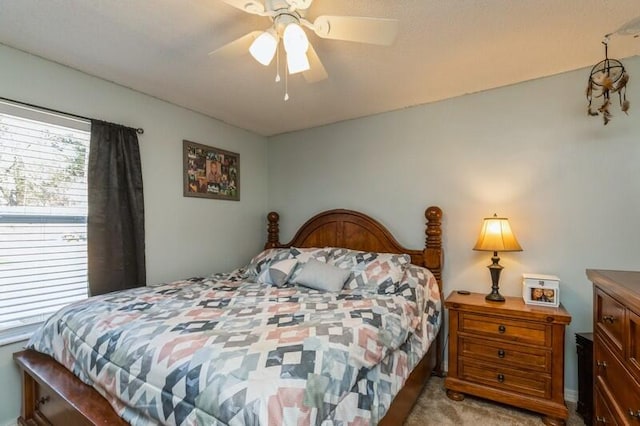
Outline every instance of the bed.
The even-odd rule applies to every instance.
[[[268,234],[264,252],[252,259],[248,267],[233,272],[100,296],[57,312],[30,342],[30,348],[13,355],[23,374],[23,402],[18,424],[156,424],[365,424],[398,425],[404,421],[430,375],[442,373],[442,252],[441,209],[429,206],[424,213],[427,220],[425,248],[414,250],[404,248],[381,223],[362,213],[348,210],[328,210],[306,221],[288,244],[279,242],[279,215],[273,212],[268,215]],[[306,271],[322,256],[321,263],[353,265],[344,290],[334,293],[289,283],[277,287],[260,284],[262,277],[285,263],[298,263],[292,271]],[[363,288],[356,279],[366,276],[375,262],[377,274],[387,278],[398,259],[404,259],[402,280],[385,279],[383,285],[372,286],[369,278]],[[169,340],[160,331],[169,329],[175,334]],[[303,272],[294,281],[303,280]]]

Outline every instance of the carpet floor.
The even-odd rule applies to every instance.
[[[457,426],[461,425],[488,426],[536,426],[543,425],[540,415],[508,406],[468,396],[463,401],[457,402],[449,399],[446,395],[443,385],[444,379],[432,376],[415,405],[410,415],[404,424],[406,426]],[[567,426],[584,426],[584,421],[575,413],[576,403],[568,403],[569,415]]]

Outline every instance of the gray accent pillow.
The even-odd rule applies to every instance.
[[[350,274],[350,270],[340,268],[318,261],[314,259],[310,259],[307,263],[299,266],[300,271],[294,279],[294,283],[307,287],[319,290],[333,292],[337,292],[341,290]]]

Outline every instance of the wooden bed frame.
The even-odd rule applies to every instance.
[[[274,212],[268,213],[268,238],[265,248],[307,247],[342,247],[357,250],[396,253],[405,253],[411,256],[412,264],[429,268],[436,278],[442,295],[442,283],[441,278],[443,261],[441,221],[442,211],[437,207],[428,207],[424,213],[427,220],[425,248],[420,250],[409,250],[400,245],[387,229],[374,219],[364,214],[348,210],[331,210],[316,215],[304,224],[289,243],[283,244],[279,242],[279,215]],[[25,350],[12,355],[22,371],[22,410],[18,425],[126,425],[125,421],[117,415],[108,402],[91,387],[83,383],[65,368],[50,357],[32,350]],[[442,375],[442,360],[444,339],[443,324],[435,341],[411,374],[404,386],[396,396],[386,415],[379,424],[383,426],[400,425],[408,416],[424,385],[431,375]]]

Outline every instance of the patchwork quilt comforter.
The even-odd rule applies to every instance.
[[[30,340],[28,347],[51,356],[104,396],[124,419],[134,425],[170,424],[175,425],[338,425],[376,424],[385,413],[394,397],[437,333],[441,315],[440,296],[435,278],[423,268],[412,267],[407,270],[407,277],[395,294],[375,294],[357,290],[328,293],[293,285],[278,288],[245,280],[241,271],[204,278],[195,278],[160,286],[139,288],[96,297],[68,306],[52,316]]]

